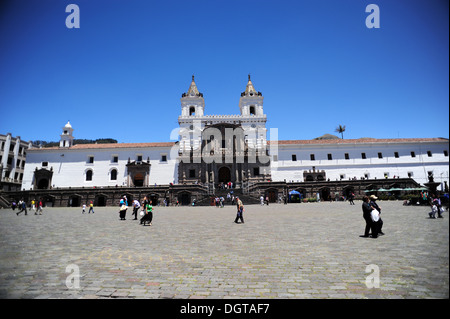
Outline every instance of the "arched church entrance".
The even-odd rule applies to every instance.
[[[330,197],[330,188],[326,187],[322,187],[320,190],[320,199],[323,201],[329,201]]]
[[[38,188],[39,189],[48,189],[49,184],[49,180],[45,178],[44,178],[40,180],[39,179],[38,186],[37,184]]]
[[[224,166],[220,168],[218,172],[219,176],[219,183],[228,183],[230,180],[231,182],[231,172],[229,168],[225,166]]]
[[[134,186],[140,187],[144,186],[144,175],[141,173],[136,173],[134,177],[134,178],[133,182]]]

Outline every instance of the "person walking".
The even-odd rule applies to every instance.
[[[364,234],[365,235],[359,236],[362,237],[369,237],[370,231],[371,229],[373,234],[373,226],[374,228],[373,222],[371,217],[371,213],[373,209],[371,205],[370,204],[370,200],[368,196],[364,196],[363,199],[362,209],[363,213],[363,217],[366,223]]]
[[[349,201],[350,205],[355,205],[354,200],[355,195],[354,194],[352,191],[349,195]]]
[[[27,215],[27,211],[26,202],[24,200],[20,200],[19,202],[19,206],[21,210],[15,214],[18,215],[22,212],[25,211],[25,215]]]
[[[240,197],[236,196],[237,206],[237,215],[234,222],[237,223],[238,223],[239,218],[243,224],[244,222],[243,215],[244,207],[242,201],[238,198]]]
[[[146,204],[145,209],[145,214],[142,218],[140,222],[141,225],[142,223],[145,227],[146,223],[148,223],[150,227],[152,224],[153,214],[153,210],[152,201],[150,201]]]
[[[382,233],[383,222],[381,218],[381,208],[376,202],[377,199],[379,198],[374,195],[371,195],[370,198],[370,205],[380,213],[379,219],[377,222],[378,229],[377,227],[378,233],[380,235],[384,235],[383,231]]]
[[[40,216],[41,214],[42,216],[43,206],[42,198],[38,201],[37,206],[37,213],[36,211],[35,215],[38,215],[38,212]]]
[[[91,213],[91,210],[93,214],[94,213],[93,204],[92,200],[91,202],[90,200],[89,209],[88,213]]]
[[[84,203],[82,206],[82,214],[84,214],[86,209],[86,205]]]
[[[120,200],[119,207],[120,205],[119,213],[121,221],[122,220],[126,220],[126,214],[128,206],[127,207],[127,202],[125,196]]]

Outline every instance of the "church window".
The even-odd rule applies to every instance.
[[[432,157],[432,152],[431,151],[427,151],[427,153],[428,157]]]
[[[48,167],[48,162],[42,162],[42,167]]]
[[[167,162],[167,155],[163,154],[161,156],[161,162]]]
[[[411,157],[415,158],[414,157],[416,156],[414,151],[411,151]]]
[[[398,152],[394,152],[394,156],[395,158],[399,158],[399,153]]]
[[[117,180],[117,171],[118,170],[114,169],[112,171],[111,169],[110,179],[113,180]]]
[[[310,160],[313,161],[315,160],[315,154],[310,154]]]
[[[366,158],[366,153],[361,153],[361,157],[362,159],[366,159],[367,157]]]
[[[381,152],[378,152],[378,158],[380,159],[384,158],[383,157]]]
[[[255,106],[250,106],[250,115],[255,115]]]
[[[190,169],[189,172],[189,178],[195,178],[195,169]]]
[[[254,167],[253,170],[253,176],[259,176],[260,174],[260,172],[259,167]]]
[[[192,105],[189,109],[189,115],[191,116],[195,116],[195,107],[193,106]]]
[[[443,151],[444,155],[444,156],[448,157],[448,151],[446,150]]]
[[[86,181],[92,181],[93,171],[91,170],[87,170],[86,173]]]
[[[92,164],[94,163],[94,156],[88,156],[88,158],[87,163]]]
[[[350,153],[345,153],[344,156],[345,154],[345,159],[348,160],[350,159],[349,154]]]
[[[292,154],[292,161],[297,161],[297,159],[296,154]]]
[[[332,160],[332,154],[327,154],[328,160]]]

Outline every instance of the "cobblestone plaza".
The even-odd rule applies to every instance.
[[[117,207],[95,207],[95,214],[81,214],[81,208],[45,208],[42,216],[29,211],[27,216],[8,209],[0,210],[0,299],[21,298],[88,298],[124,298],[239,299],[243,298],[308,299],[360,299],[449,298],[449,225],[448,212],[444,212],[444,219],[428,219],[429,206],[403,206],[401,201],[381,201],[384,235],[376,239],[359,237],[364,233],[365,222],[362,217],[361,202],[357,201],[355,206],[347,202],[256,205],[246,205],[244,214],[245,224],[234,224],[235,206],[216,207],[156,207],[152,226],[140,226],[138,220],[132,220],[130,208],[125,221],[120,221]]]

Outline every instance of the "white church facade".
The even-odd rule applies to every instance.
[[[28,150],[22,185],[23,190],[66,188],[146,187],[157,185],[206,185],[215,187],[231,182],[239,188],[259,183],[276,182],[294,183],[354,180],[412,179],[423,186],[431,177],[439,184],[438,189],[443,189],[449,184],[449,140],[444,138],[374,139],[369,138],[353,139],[275,140],[266,125],[267,116],[264,112],[262,93],[256,90],[249,76],[245,91],[241,93],[239,104],[239,115],[207,115],[203,94],[199,92],[193,77],[188,91],[181,96],[181,113],[178,118],[179,128],[179,138],[178,142],[153,143],[81,144],[73,145],[74,130],[69,122],[63,127],[59,147],[43,148],[32,148]]]

